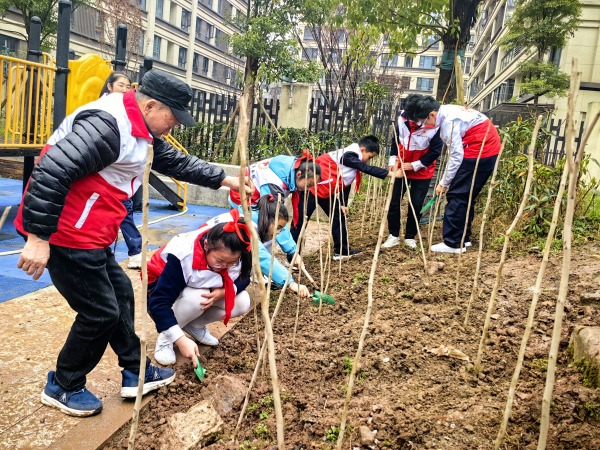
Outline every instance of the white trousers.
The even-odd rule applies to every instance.
[[[210,323],[220,321],[225,314],[225,300],[223,299],[214,302],[210,308],[203,310],[200,302],[202,295],[211,292],[207,289],[202,289],[186,287],[175,302],[172,308],[178,323],[181,328],[190,325],[195,328],[203,327]],[[235,296],[235,303],[230,317],[237,317],[247,312],[252,304],[248,293],[245,290]]]

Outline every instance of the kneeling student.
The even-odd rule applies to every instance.
[[[250,282],[251,257],[250,232],[237,211],[232,211],[232,221],[202,225],[198,230],[178,235],[153,255],[148,264],[148,309],[159,333],[157,340],[154,357],[159,364],[167,365],[175,363],[174,343],[184,357],[190,358],[195,366],[195,356],[199,355],[198,347],[194,340],[206,345],[217,345],[219,341],[208,332],[206,325],[222,319],[225,324],[233,317],[242,316],[250,307],[250,298],[245,289]],[[193,340],[184,335],[184,330],[192,336]]]

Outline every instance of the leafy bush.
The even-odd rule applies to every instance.
[[[530,141],[533,128],[533,121],[519,121],[507,125],[501,132],[506,141],[497,176],[489,214],[492,232],[489,237],[496,240],[496,244],[500,242],[497,238],[503,233],[512,221],[518,209],[526,181],[528,166],[528,159],[525,152]],[[544,165],[537,158],[534,162],[534,172],[529,199],[522,218],[513,237],[522,243],[543,243],[549,230],[563,169],[566,162],[563,157],[555,167]],[[587,156],[583,159],[579,176],[574,227],[575,239],[584,239],[597,237],[600,222],[599,203],[597,199],[598,181],[589,176],[589,165],[598,163]],[[543,155],[543,149],[549,136],[542,130],[539,135],[536,145],[536,153],[540,159]],[[561,239],[562,223],[566,201],[566,189],[565,192],[557,232],[557,239]],[[479,196],[480,208],[487,197],[487,191]]]

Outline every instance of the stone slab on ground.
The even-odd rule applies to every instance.
[[[592,327],[576,326],[572,334],[570,343],[573,350],[573,358],[575,362],[584,372],[584,377],[586,384],[596,388],[600,387],[600,327]]]

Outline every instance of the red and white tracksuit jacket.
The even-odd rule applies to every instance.
[[[441,186],[448,187],[453,179],[464,158],[487,158],[499,154],[501,143],[497,130],[487,117],[482,113],[471,108],[455,105],[442,105],[438,112],[436,120],[436,127],[440,127],[440,137],[450,148],[448,167],[440,182]]]

